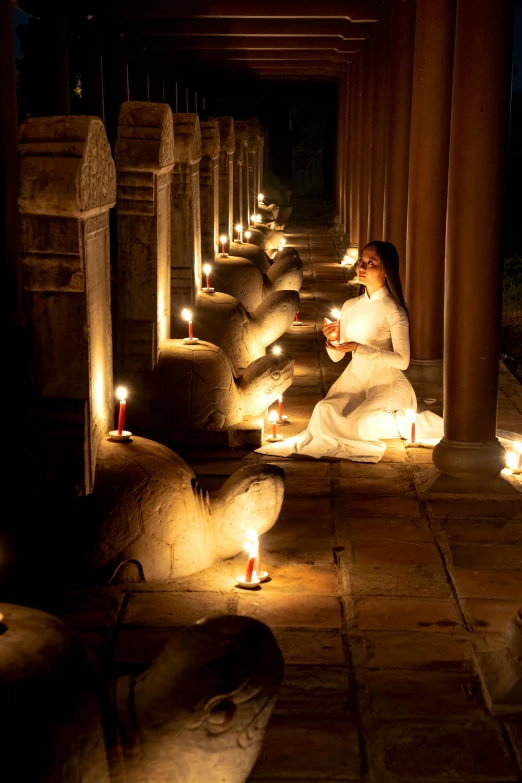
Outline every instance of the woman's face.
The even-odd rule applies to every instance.
[[[375,246],[371,245],[363,250],[362,255],[358,262],[358,276],[361,283],[371,289],[376,290],[384,285],[386,277],[384,268],[381,260],[377,254]]]

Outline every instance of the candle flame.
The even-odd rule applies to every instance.
[[[283,398],[282,394],[279,398],[279,402],[281,403],[283,402]]]
[[[211,271],[211,265],[207,263],[208,264],[204,264],[203,269],[204,273],[207,275],[209,275]]]
[[[345,266],[351,265],[352,261],[352,259],[346,254],[343,258],[341,262],[342,265]]]
[[[235,225],[236,231],[241,231],[242,229],[242,225],[240,224]]]
[[[273,354],[275,354],[277,356],[281,354],[281,349],[279,346],[275,346],[273,349]]]
[[[269,415],[269,417],[272,423],[276,422],[278,418],[278,415],[276,411],[274,410],[272,410]]]
[[[118,399],[122,402],[126,400],[127,394],[127,390],[126,388],[121,386],[116,389],[116,395]]]
[[[250,238],[251,234],[251,232],[250,231],[246,231],[245,234],[246,238]]]
[[[283,237],[280,241],[280,245],[283,245],[283,247],[286,243],[286,239]]]
[[[341,315],[341,314],[340,310],[336,309],[334,309],[331,311],[333,316],[336,320],[339,320]]]
[[[224,235],[221,235],[220,238],[221,243],[226,243],[228,236]]]
[[[412,409],[406,409],[405,412],[405,416],[407,421],[411,423],[415,422],[416,420],[416,411]]]
[[[258,537],[254,529],[249,528],[251,529],[247,529],[247,530],[245,534],[248,540],[257,545],[258,541]]]
[[[260,222],[261,220],[261,216],[258,214],[252,216],[254,217],[252,218],[254,222]]]
[[[506,467],[516,471],[518,464],[518,455],[516,451],[511,451],[506,453]]]
[[[255,552],[256,544],[250,541],[246,541],[244,542],[243,543],[243,547],[246,552],[251,556],[255,554]]]
[[[264,194],[262,193],[258,193],[258,201],[263,201],[264,199]]]
[[[351,259],[356,260],[358,259],[358,248],[352,247],[353,248],[348,248],[346,251],[346,256],[350,257]]]
[[[518,454],[521,454],[522,452],[522,442],[516,441],[518,442],[514,442],[513,447]]]
[[[192,319],[192,314],[190,310],[186,308],[182,310],[182,318],[190,322]]]

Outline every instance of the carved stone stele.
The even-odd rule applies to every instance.
[[[2,768],[10,780],[50,783],[155,783],[217,781],[224,783],[245,783],[258,756],[283,677],[284,661],[269,627],[248,617],[222,616],[204,620],[180,630],[158,655],[146,671],[138,677],[122,676],[103,682],[75,637],[59,619],[36,609],[0,603],[0,611],[4,616],[0,648],[0,726],[2,741]]]
[[[261,134],[261,126],[258,118],[250,118],[247,120],[248,134],[247,160],[247,187],[249,210],[249,217],[257,213],[258,198],[257,197],[259,192],[258,185],[258,161],[259,141]]]
[[[247,168],[246,164],[248,141],[248,127],[246,121],[238,121],[234,121],[235,142],[234,165],[234,223],[238,222],[242,225],[244,230],[248,230],[249,220],[248,197],[248,192],[246,184],[246,174]]]
[[[219,232],[219,171],[220,141],[219,122],[215,119],[203,121],[200,125],[202,140],[202,155],[200,163],[200,201],[201,223],[201,254],[203,263],[211,263],[218,252]]]
[[[28,327],[30,376],[29,403],[31,438],[27,443],[33,487],[75,494],[88,494],[92,489],[97,451],[101,439],[111,427],[113,404],[110,295],[109,209],[114,205],[116,194],[116,173],[103,123],[98,118],[86,116],[29,119],[21,125],[19,142],[20,160],[20,185],[19,198],[23,270]]]
[[[171,314],[180,312],[182,308],[192,306],[201,287],[202,264],[201,259],[201,233],[199,164],[202,154],[202,145],[199,118],[197,114],[185,113],[173,113],[175,156],[175,164],[172,176],[171,252]]]
[[[118,365],[125,369],[150,370],[156,366],[161,346],[170,334],[171,279],[171,173],[174,163],[174,142],[172,112],[167,104],[144,102],[124,102],[120,110],[115,155],[118,177],[117,213],[118,219]]]
[[[215,119],[219,122],[220,142],[219,175],[219,233],[228,235],[231,239],[234,235],[234,154],[236,145],[233,118],[225,116],[210,119]]]

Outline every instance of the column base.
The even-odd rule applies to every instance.
[[[440,360],[411,360],[408,368],[405,373],[416,392],[418,398],[435,398],[441,401],[443,393],[443,362],[441,358]]]
[[[498,477],[501,471],[505,466],[505,450],[497,439],[485,442],[463,442],[453,441],[444,437],[435,447],[433,453],[433,462],[435,466],[441,473],[461,479],[480,479]]]
[[[420,500],[435,499],[455,499],[462,498],[483,500],[490,499],[494,500],[507,499],[511,500],[520,498],[522,490],[505,475],[493,476],[477,476],[473,478],[461,478],[441,473],[438,469],[433,469],[423,474],[418,474],[414,480],[418,495]]]

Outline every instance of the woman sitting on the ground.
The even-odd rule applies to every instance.
[[[373,241],[364,247],[358,263],[358,271],[362,294],[344,301],[340,317],[340,345],[334,340],[338,325],[325,320],[324,331],[327,353],[333,361],[340,361],[347,352],[352,354],[351,361],[323,400],[316,405],[306,431],[288,440],[258,449],[262,453],[282,456],[305,455],[317,458],[332,457],[368,462],[378,462],[386,448],[384,440],[407,435],[406,409],[416,410],[417,404],[415,393],[404,373],[410,361],[409,322],[399,272],[399,260],[396,248],[389,242]],[[436,443],[443,435],[442,419],[428,410],[417,417],[418,437]]]

